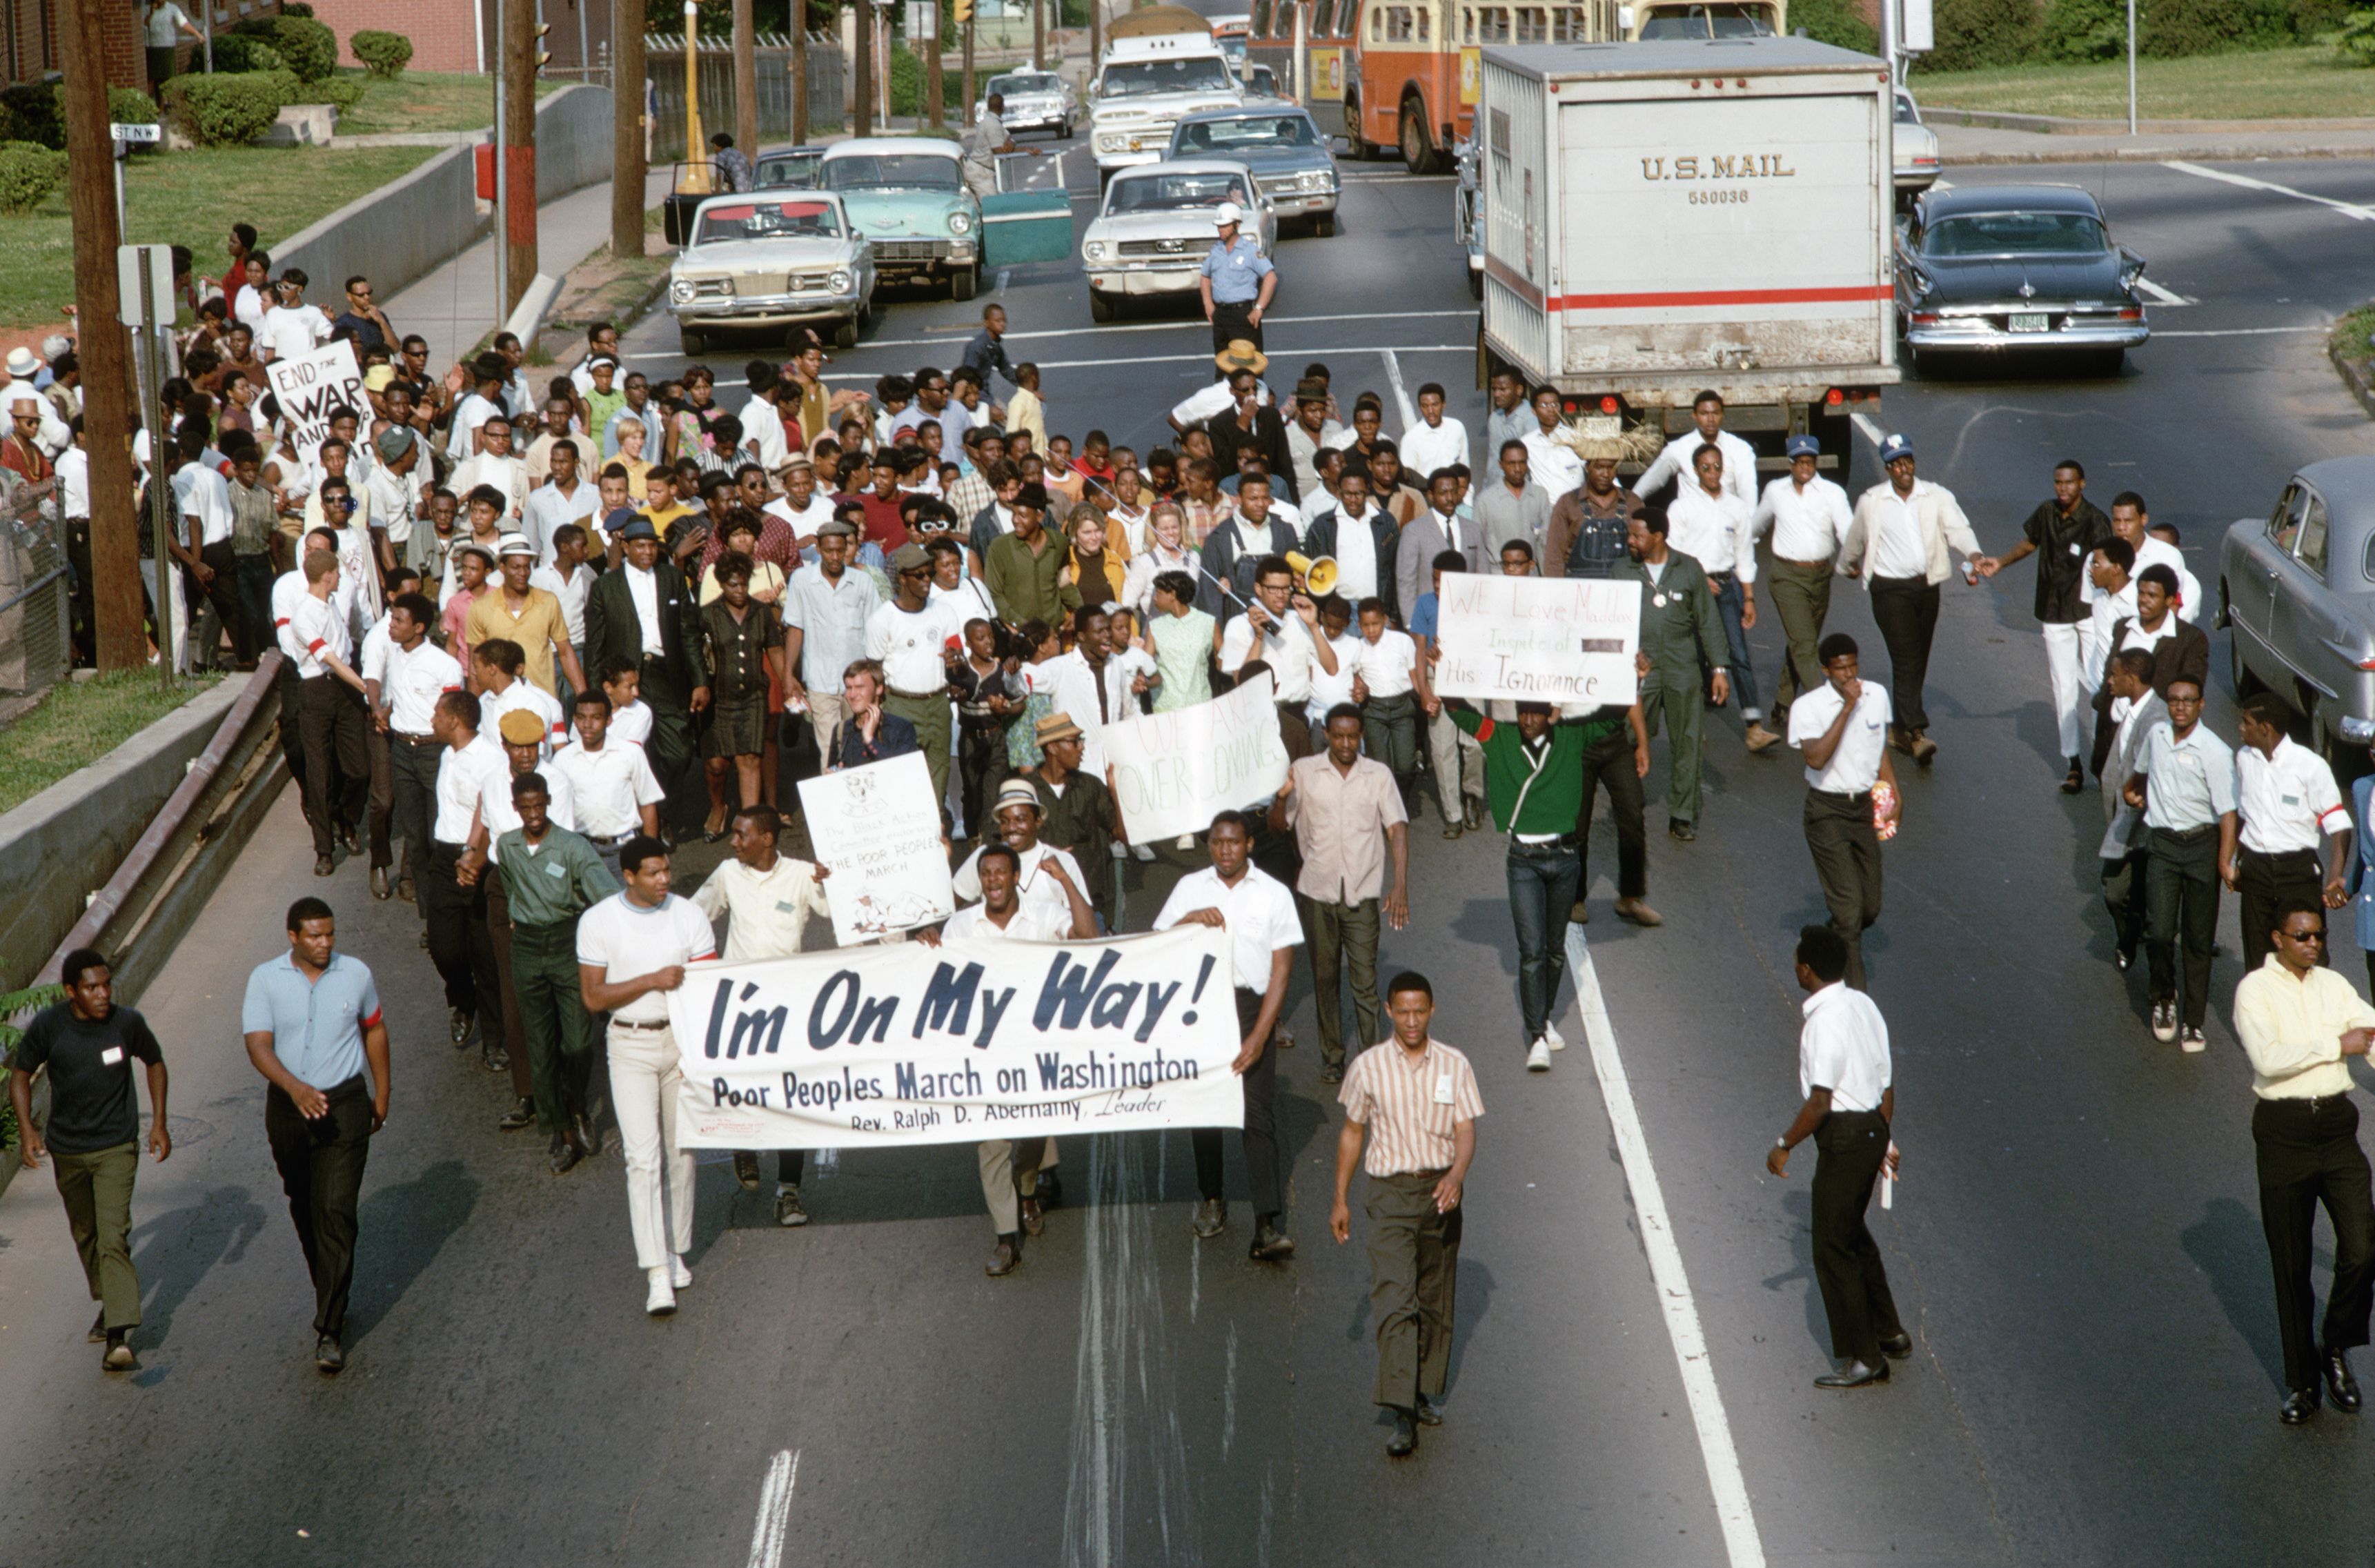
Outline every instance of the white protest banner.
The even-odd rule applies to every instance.
[[[927,759],[917,751],[802,781],[798,790],[817,859],[832,872],[824,885],[838,943],[845,947],[942,921],[955,911],[955,899]]]
[[[361,415],[364,430],[369,428],[370,407],[351,341],[330,343],[296,356],[275,360],[266,369],[294,446],[308,464],[315,462],[321,443],[329,438],[331,413],[341,407]]]
[[[1112,785],[1130,843],[1144,843],[1205,830],[1218,811],[1247,806],[1274,793],[1285,778],[1288,758],[1279,729],[1273,677],[1266,673],[1213,701],[1162,713],[1144,715],[1104,726],[1097,732],[1112,769]]]
[[[1445,573],[1438,601],[1438,634],[1443,656],[1434,667],[1433,683],[1437,695],[1480,701],[1487,699],[1628,705],[1637,693],[1635,660],[1638,639],[1641,586],[1636,582],[1581,578],[1513,578],[1496,574]]]
[[[687,1148],[858,1148],[1152,1128],[1242,1126],[1243,1094],[1231,1065],[1240,1044],[1225,932],[1187,924],[1169,932],[1085,942],[1045,943],[973,938],[866,947],[766,961],[694,964],[668,1000],[684,1079],[679,1107],[679,1141]]]

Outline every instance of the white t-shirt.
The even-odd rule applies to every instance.
[[[1344,634],[1329,641],[1339,667],[1332,676],[1314,664],[1310,672],[1310,690],[1306,705],[1306,716],[1312,724],[1323,723],[1328,711],[1337,705],[1351,702],[1354,681],[1361,674],[1363,654],[1368,646],[1356,629],[1349,628]]]
[[[963,616],[945,603],[928,602],[922,610],[911,613],[890,602],[879,606],[869,617],[867,628],[867,655],[883,663],[887,686],[896,692],[921,693],[936,691],[948,684],[943,654],[952,637],[962,647]]]
[[[195,515],[199,519],[199,542],[201,548],[230,541],[234,525],[227,484],[221,475],[199,462],[185,463],[175,471],[170,483],[175,509],[173,526],[176,536],[186,536],[186,518]]]
[[[276,305],[266,311],[254,336],[259,358],[294,360],[329,340],[332,329],[329,320],[317,306],[307,304],[292,308]]]
[[[1314,673],[1317,673],[1312,636],[1300,618],[1291,612],[1282,619],[1275,618],[1264,628],[1258,657],[1269,666],[1276,682],[1276,699],[1282,702],[1306,703],[1310,698]],[[1220,664],[1222,670],[1233,678],[1256,642],[1248,616],[1241,614],[1232,617],[1223,629]]]
[[[1802,1095],[1810,1095],[1815,1086],[1830,1089],[1834,1111],[1851,1113],[1876,1111],[1892,1082],[1889,1041],[1885,1020],[1870,996],[1840,981],[1823,986],[1802,1004],[1801,1074]]]
[[[89,489],[89,458],[86,450],[70,446],[57,456],[54,466],[63,499],[64,515],[70,519],[88,519],[90,514]]]
[[[540,587],[554,595],[562,607],[569,639],[573,644],[581,645],[585,642],[584,617],[585,605],[597,575],[590,566],[581,561],[567,579],[562,578],[556,567],[549,565],[540,566],[530,572],[530,587]]]
[[[1220,909],[1230,941],[1235,982],[1238,988],[1266,995],[1270,984],[1273,952],[1305,941],[1300,922],[1290,890],[1258,868],[1249,865],[1234,888],[1223,883],[1216,869],[1208,867],[1180,878],[1153,924],[1155,931],[1172,930],[1189,914],[1208,907]]]
[[[1826,766],[1819,770],[1810,765],[1804,771],[1811,788],[1829,793],[1853,796],[1869,792],[1877,782],[1892,711],[1888,693],[1873,680],[1863,679],[1855,714],[1850,717]],[[1837,689],[1827,680],[1797,699],[1790,712],[1788,740],[1792,748],[1803,750],[1808,742],[1822,737],[1845,704]]]
[[[148,47],[160,49],[175,47],[180,41],[179,28],[192,25],[187,16],[178,5],[168,3],[158,6],[147,15],[146,23]]]
[[[614,708],[608,734],[609,740],[627,742],[641,748],[648,743],[654,725],[652,709],[639,699],[623,708]]]
[[[691,902],[670,892],[656,908],[635,904],[623,890],[594,905],[579,918],[576,954],[581,965],[604,967],[606,982],[616,984],[715,956],[715,941],[710,920]],[[665,1023],[668,1019],[668,994],[649,991],[611,1012],[613,1020],[639,1023]]]
[[[660,804],[666,797],[640,744],[620,739],[613,729],[600,751],[590,751],[575,742],[558,748],[544,767],[545,772],[567,776],[572,787],[577,813],[576,831],[606,842],[640,831],[640,807]]]
[[[1422,484],[1436,470],[1468,462],[1469,438],[1463,422],[1446,414],[1439,425],[1430,427],[1423,420],[1409,427],[1398,445],[1403,469]]]
[[[1881,498],[1866,572],[1870,578],[1913,579],[1926,581],[1929,564],[1922,531],[1911,501],[1890,489]]]
[[[1415,642],[1407,633],[1387,627],[1374,644],[1364,639],[1361,658],[1361,674],[1371,698],[1389,698],[1408,694],[1415,689],[1412,674],[1417,656]]]
[[[444,748],[440,758],[434,796],[433,840],[456,846],[466,844],[481,790],[489,778],[508,777],[509,759],[501,747],[482,731],[462,749]]]
[[[1017,884],[1017,897],[1024,907],[1044,910],[1060,936],[1069,937],[1070,926],[1070,902],[1058,881],[1045,869],[1049,862],[1057,864],[1086,897],[1086,887],[1081,867],[1069,851],[1042,843],[1020,855],[1023,864]],[[982,895],[977,865],[982,851],[976,846],[952,876],[952,890],[961,901],[979,901]]]
[[[958,911],[942,925],[943,938],[985,941],[1062,941],[1070,939],[1071,923],[1068,903],[1059,915],[1045,904],[1021,898],[1003,929],[991,919],[984,904],[976,903]]]

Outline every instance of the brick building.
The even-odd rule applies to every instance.
[[[313,0],[315,17],[338,34],[341,63],[353,63],[347,41],[354,30],[373,29],[405,33],[415,45],[410,67],[425,71],[477,73],[491,70],[499,44],[495,0]],[[541,11],[550,29],[545,43],[554,67],[573,67],[602,60],[610,31],[609,0],[543,0]]]
[[[106,12],[106,71],[110,85],[146,88],[147,77],[141,21],[145,0],[0,0],[0,83],[35,82],[63,71],[61,25],[68,6],[97,6]],[[280,0],[177,0],[195,26],[225,33],[241,21],[278,11]],[[182,68],[189,69],[201,46],[183,42]]]

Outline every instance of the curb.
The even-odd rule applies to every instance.
[[[1924,123],[2026,132],[2042,135],[2123,136],[2129,133],[2126,120],[2062,117],[1924,104],[1920,108]],[[2232,135],[2240,133],[2361,132],[2375,136],[2375,119],[2342,118],[2338,119],[2275,119],[2260,121],[2159,119],[2138,119],[2135,129],[2139,135]]]
[[[1942,167],[2150,161],[2176,159],[2188,160],[2243,162],[2263,159],[2336,159],[2367,158],[2369,149],[2329,146],[2180,147],[2130,147],[2106,148],[2029,151],[1941,151]]]
[[[2337,332],[2329,336],[2327,346],[2328,357],[2345,385],[2370,419],[2375,419],[2375,364],[2360,364],[2344,353],[2341,333]]]

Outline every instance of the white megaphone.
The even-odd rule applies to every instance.
[[[1339,567],[1332,557],[1309,558],[1295,552],[1289,552],[1283,557],[1290,566],[1304,582],[1306,591],[1315,598],[1326,596],[1333,591],[1339,577]]]

